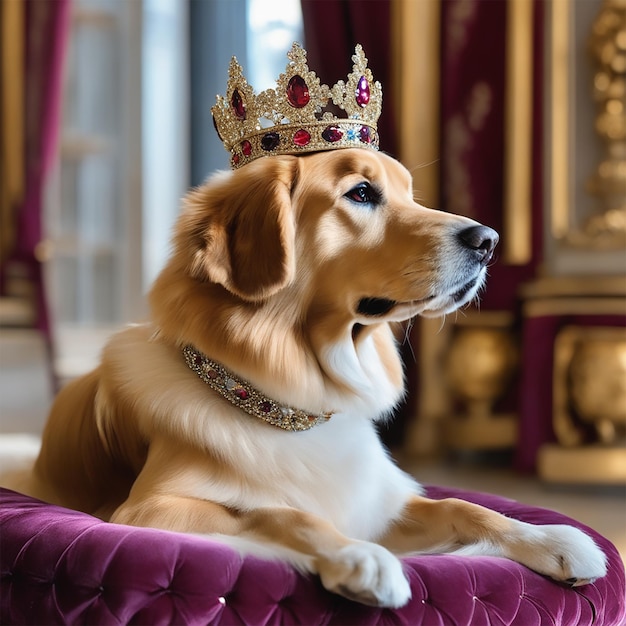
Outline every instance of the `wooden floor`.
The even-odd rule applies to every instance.
[[[426,462],[414,459],[400,459],[401,465],[422,483],[456,487],[495,493],[529,504],[556,510],[581,521],[597,530],[612,541],[626,560],[626,487],[612,488],[586,487],[560,487],[543,484],[533,476],[522,476],[503,466],[489,465],[466,459],[457,459],[453,461]],[[45,353],[40,339],[33,332],[0,330],[0,433],[41,433],[52,394],[48,372],[45,366]],[[93,360],[98,350],[85,339],[85,353]]]

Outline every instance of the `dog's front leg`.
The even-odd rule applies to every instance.
[[[267,546],[273,546],[276,553],[298,567],[319,575],[324,586],[331,591],[366,604],[396,608],[406,604],[412,594],[399,560],[382,546],[368,542],[353,540],[340,533],[331,523],[315,515],[288,507],[266,507],[243,512],[230,509],[219,504],[195,498],[168,495],[155,495],[143,498],[139,501],[128,500],[112,515],[111,522],[154,527],[183,532],[237,536]]]
[[[575,586],[586,584],[606,574],[606,557],[589,536],[578,529],[567,525],[535,525],[512,519],[481,506],[458,499],[433,500],[415,496],[407,504],[401,517],[391,527],[381,542],[395,552],[454,552],[459,554],[501,556],[514,560],[540,573]]]
[[[362,603],[377,606],[398,607],[404,605],[411,596],[410,587],[404,575],[400,561],[386,549],[374,543],[353,540],[340,533],[330,522],[311,514],[294,509],[281,507],[259,509],[246,514],[243,534],[286,547],[291,550],[312,557],[313,571],[319,574],[324,586],[329,590]]]

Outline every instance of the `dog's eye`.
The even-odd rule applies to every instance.
[[[377,192],[372,188],[370,184],[366,182],[362,182],[357,185],[348,192],[345,197],[357,203],[373,203],[378,201],[379,197]]]

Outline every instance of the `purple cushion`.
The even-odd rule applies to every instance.
[[[416,625],[505,624],[535,625],[544,624],[588,624],[617,626],[625,623],[626,610],[624,566],[615,547],[598,533],[558,513],[492,495],[430,486],[427,491],[430,498],[459,497],[488,507],[515,518],[534,523],[570,523],[590,533],[609,557],[609,574],[591,585],[570,589],[553,582],[512,561],[497,558],[435,555],[404,558],[414,597],[405,607],[396,610],[369,608],[324,591],[317,577],[303,576],[281,563],[240,556],[228,547],[194,536],[104,523],[88,515],[44,503],[8,490],[0,490],[0,623],[5,624],[255,624],[339,624],[343,625],[398,624]]]

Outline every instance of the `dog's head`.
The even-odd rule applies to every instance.
[[[384,410],[395,403],[402,391],[403,375],[388,322],[404,321],[419,314],[438,317],[472,301],[482,284],[499,235],[467,218],[425,208],[414,201],[411,178],[406,169],[391,157],[370,150],[344,149],[304,156],[277,156],[259,159],[233,172],[219,173],[188,195],[176,229],[173,257],[153,287],[151,300],[156,322],[168,338],[178,344],[191,343],[218,360],[223,359],[243,375],[253,376],[268,393],[284,395],[287,380],[291,390],[301,385],[303,369],[323,371],[315,397],[324,395],[329,378],[365,397],[369,388],[380,388],[380,380],[387,379],[389,390],[378,403]],[[306,396],[290,396],[284,400],[308,407]]]
[[[447,314],[473,299],[483,283],[498,237],[496,232],[469,219],[425,208],[414,201],[410,173],[395,160],[383,154],[364,150],[349,149],[300,157],[280,157],[261,159],[235,172],[219,174],[189,196],[177,238],[178,252],[188,259],[192,274],[197,280],[218,283],[245,302],[264,302],[282,292],[302,299],[303,312],[322,309],[338,313],[358,324],[405,320],[416,315],[435,316]]]

